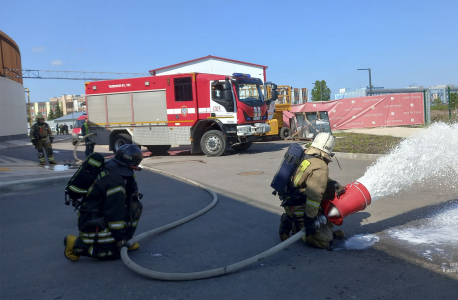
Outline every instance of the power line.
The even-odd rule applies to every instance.
[[[148,73],[125,73],[103,72],[96,72],[74,71],[64,71],[42,70],[18,69],[12,69],[4,68],[3,71],[4,77],[12,79],[19,78],[49,79],[56,79],[79,80],[86,80],[91,81],[104,80],[121,79],[137,77],[143,77],[152,76]]]

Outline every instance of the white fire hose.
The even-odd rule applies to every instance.
[[[78,162],[83,160],[78,159],[76,153],[77,148],[81,142],[82,141],[87,137],[94,135],[96,133],[90,133],[86,135],[82,137],[81,137],[75,145],[74,150],[74,157],[77,163]]]
[[[185,273],[169,273],[154,271],[140,266],[131,260],[128,255],[128,248],[123,246],[120,253],[122,260],[126,266],[135,272],[150,278],[159,280],[174,281],[195,280],[209,278],[224,275],[233,272],[260,261],[284,249],[303,237],[306,233],[305,228],[286,240],[279,244],[257,255],[242,261],[227,266],[205,271]],[[208,206],[189,216],[158,228],[145,232],[134,237],[127,242],[129,246],[149,236],[161,233],[185,223],[203,214],[215,206],[217,202],[217,197],[216,193],[198,182],[160,170],[148,167],[143,167],[144,169],[178,179],[192,184],[206,191],[213,196],[213,200]],[[76,160],[80,161],[76,156],[76,150],[81,141],[85,138],[94,134],[93,132],[81,138],[75,146],[74,155]]]

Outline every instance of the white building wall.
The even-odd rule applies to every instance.
[[[17,138],[21,138],[21,135],[27,135],[27,114],[26,107],[24,86],[12,80],[0,77],[0,141]]]
[[[163,69],[156,71],[156,75],[165,75],[183,73],[190,73],[194,72],[224,75],[231,75],[234,73],[245,73],[249,74],[253,77],[259,78],[264,82],[264,71],[262,67],[258,67],[212,58],[210,58],[201,60]]]

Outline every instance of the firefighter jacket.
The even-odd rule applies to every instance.
[[[292,177],[289,187],[291,191],[291,194],[301,196],[306,196],[305,209],[305,213],[308,218],[313,218],[317,216],[327,187],[329,171],[328,164],[331,160],[328,154],[314,147],[310,147],[305,152],[305,154],[314,156],[313,157],[304,159],[297,169]]]
[[[89,130],[88,126],[88,122],[84,122],[81,128],[81,135],[84,136],[90,133]],[[85,138],[85,141],[88,142],[90,141],[89,138]]]
[[[49,136],[52,136],[52,132],[51,129],[47,123],[43,122],[44,123],[36,122],[30,129],[30,134],[29,134],[32,141],[36,139],[36,140],[40,140],[45,139]]]
[[[80,233],[80,237],[84,240],[86,235],[90,238],[96,230],[87,226],[86,222],[99,218],[104,218],[107,224],[107,228],[100,232],[98,243],[108,243],[120,241],[125,239],[125,222],[124,224],[126,205],[126,180],[120,175],[105,168],[100,173],[92,186],[88,190],[87,196],[80,210],[78,218],[78,225]],[[131,180],[136,184],[132,176]]]

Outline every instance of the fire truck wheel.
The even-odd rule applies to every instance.
[[[251,147],[252,143],[253,142],[248,142],[246,143],[240,144],[238,145],[234,145],[230,147],[236,151],[244,151]]]
[[[224,137],[222,132],[218,130],[210,130],[205,133],[202,137],[200,145],[203,152],[208,156],[219,156],[223,154],[226,149],[226,140]]]
[[[287,127],[282,127],[280,131],[280,136],[283,140],[284,139],[291,137],[291,129]]]
[[[116,135],[113,140],[113,145],[112,149],[113,153],[116,153],[117,149],[122,146],[126,144],[132,144],[132,142],[131,137],[127,134],[122,133],[117,135]]]
[[[171,147],[171,145],[150,145],[145,147],[149,150],[148,151],[152,152],[153,155],[158,156],[163,156],[167,154],[169,152],[167,152]]]

